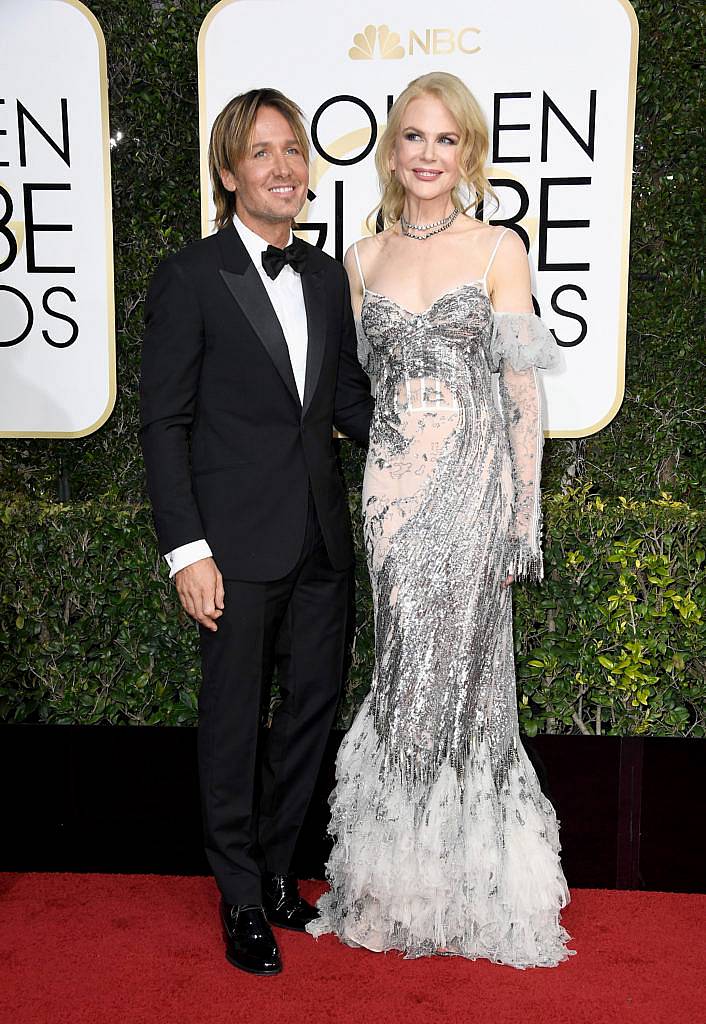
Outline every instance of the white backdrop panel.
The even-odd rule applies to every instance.
[[[205,18],[199,41],[201,136],[202,233],[210,232],[213,215],[206,161],[208,138],[214,117],[233,95],[256,86],[275,86],[297,101],[309,119],[315,144],[310,187],[317,197],[306,206],[300,221],[323,226],[303,235],[314,242],[325,234],[324,250],[340,258],[348,245],[367,231],[365,219],[378,197],[372,150],[362,156],[384,125],[390,103],[411,79],[435,69],[461,76],[479,100],[492,130],[488,174],[502,202],[498,212],[489,203],[485,214],[494,222],[513,222],[527,235],[533,267],[533,292],[541,313],[562,347],[563,363],[558,370],[544,374],[547,433],[555,437],[592,434],[613,418],[623,398],[628,256],[637,37],[637,21],[628,0],[478,0],[472,6],[455,0],[438,0],[432,5],[415,0],[389,0],[342,5],[323,0],[222,0]]]
[[[94,16],[77,0],[3,0],[0,40],[0,290],[0,436],[81,436],[96,430],[108,417],[115,401],[115,351],[112,234],[106,65],[104,39]]]

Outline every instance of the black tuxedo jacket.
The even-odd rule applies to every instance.
[[[232,224],[163,261],[156,271],[147,296],[141,380],[141,437],[160,550],[163,554],[186,543],[205,537],[225,578],[264,581],[281,578],[294,567],[303,544],[310,487],[329,557],[337,570],[351,565],[353,555],[347,504],[336,463],[332,439],[333,424],[353,439],[367,441],[372,405],[368,379],[357,361],[355,331],[346,274],[341,265],[312,245],[302,281],[308,328],[305,395],[300,403],[283,332],[260,277]]]

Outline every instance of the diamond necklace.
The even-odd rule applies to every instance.
[[[430,224],[418,225],[410,223],[402,213],[400,220],[402,234],[408,237],[418,240],[424,240],[432,236],[448,229],[453,223],[459,213],[459,209],[455,207],[448,216]]]

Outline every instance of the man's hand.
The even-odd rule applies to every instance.
[[[176,573],[174,579],[178,595],[184,610],[204,627],[212,631],[217,631],[216,620],[223,614],[224,602],[223,578],[212,557],[208,557],[197,561]]]

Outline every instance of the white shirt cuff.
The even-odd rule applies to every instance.
[[[197,561],[205,558],[212,557],[212,551],[204,538],[178,547],[164,556],[170,570],[170,580],[178,572]]]

